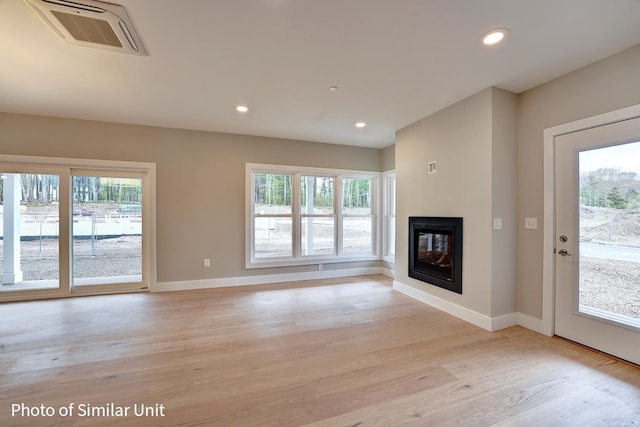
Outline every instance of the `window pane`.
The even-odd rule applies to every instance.
[[[292,257],[292,217],[256,217],[254,220],[254,234],[255,250],[254,255],[255,259],[281,257]]]
[[[73,176],[72,208],[73,220],[72,226],[73,236],[73,285],[86,285],[112,283],[129,283],[142,281],[142,178],[125,178],[102,176]]]
[[[254,176],[254,212],[256,215],[275,214],[291,214],[292,200],[292,176],[287,174],[256,173]]]
[[[334,186],[334,177],[301,176],[301,194],[300,201],[302,214],[333,214]]]
[[[372,238],[372,217],[349,217],[343,219],[343,254],[364,253],[373,253]]]
[[[396,192],[396,184],[395,175],[387,175],[385,183],[386,200],[385,215],[385,224],[384,255],[388,257],[394,257],[395,253],[395,206],[396,202],[395,198]]]
[[[395,237],[396,239],[395,232],[395,217],[389,217],[388,224],[388,246],[387,250],[389,256],[394,256],[395,254]]]
[[[316,217],[314,218],[302,218],[302,255],[306,256],[317,255],[333,255],[335,252],[334,246],[335,238],[335,233],[334,218],[324,217],[320,218]]]
[[[59,288],[59,206],[58,202],[59,176],[27,173],[1,173],[0,186],[0,231],[2,235],[0,242],[0,264],[2,268],[2,283],[0,291],[12,291],[55,288]]]
[[[388,179],[387,187],[388,193],[388,211],[389,215],[395,215],[396,211],[396,182],[395,177],[390,176]]]
[[[640,264],[640,179],[640,142],[625,144],[579,152],[579,183],[580,195],[579,224],[580,228],[578,261],[579,265],[579,307],[582,312],[635,326],[640,326],[640,282],[639,278]]]
[[[349,178],[345,178],[343,181],[342,191],[343,189],[343,214],[348,215],[366,215],[371,214],[371,186],[372,181],[371,179]]]

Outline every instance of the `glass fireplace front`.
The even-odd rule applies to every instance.
[[[462,218],[438,217],[409,217],[409,276],[457,293],[462,293]]]

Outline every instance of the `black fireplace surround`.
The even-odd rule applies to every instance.
[[[462,295],[462,218],[456,217],[409,217],[409,277],[423,281]]]

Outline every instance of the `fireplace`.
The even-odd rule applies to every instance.
[[[429,283],[457,293],[462,294],[462,218],[452,217],[409,217],[409,277]]]

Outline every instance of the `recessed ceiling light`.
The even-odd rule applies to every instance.
[[[248,112],[248,107],[244,105],[239,105],[235,108],[237,112],[244,113]]]
[[[366,123],[364,122],[357,122],[355,125],[355,127],[360,128],[362,128],[366,127]]]
[[[509,31],[510,30],[502,28],[500,29],[495,29],[490,31],[486,33],[482,36],[482,40],[485,45],[492,45],[496,44],[500,42],[508,35]]]
[[[330,86],[329,89],[332,92],[336,92],[338,90],[338,86],[332,85],[334,86]]]

